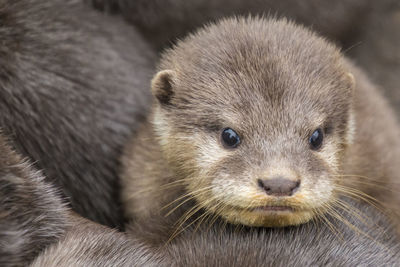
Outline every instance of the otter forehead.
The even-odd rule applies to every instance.
[[[174,83],[174,95],[171,101],[177,108],[173,110],[178,118],[180,113],[187,118],[181,126],[201,126],[219,128],[230,123],[238,127],[253,127],[251,132],[264,131],[263,126],[276,131],[280,129],[289,135],[289,129],[302,131],[302,134],[310,134],[305,130],[320,126],[330,119],[338,124],[345,124],[348,116],[348,111],[351,100],[351,83],[348,78],[344,61],[336,48],[311,32],[284,20],[249,19],[226,19],[215,25],[207,27],[190,36],[165,53],[160,65],[161,69],[173,69],[177,74]]]
[[[176,85],[175,103],[183,109],[190,109],[201,110],[208,116],[207,108],[211,105],[210,112],[217,110],[231,114],[248,117],[245,111],[249,113],[261,113],[267,116],[273,113],[290,115],[299,114],[306,114],[311,120],[320,119],[324,117],[340,115],[340,111],[346,111],[351,93],[349,82],[340,53],[334,46],[307,30],[284,20],[277,20],[249,19],[226,19],[215,25],[207,27],[190,36],[165,53],[160,65],[161,69],[172,69],[177,72]],[[317,119],[316,110],[320,114]]]

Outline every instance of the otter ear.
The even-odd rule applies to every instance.
[[[153,96],[158,100],[161,105],[169,105],[172,97],[174,93],[173,87],[174,85],[174,80],[176,76],[176,72],[172,70],[164,70],[159,72],[158,72],[152,80],[151,84],[151,88]]]
[[[356,84],[356,82],[354,76],[351,72],[347,72],[347,74],[346,74],[348,78],[352,89],[354,89]]]

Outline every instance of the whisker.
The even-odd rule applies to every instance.
[[[366,180],[370,180],[371,182],[378,183],[387,184],[387,182],[380,179],[374,178],[372,178],[365,176],[354,174],[339,174],[337,175],[333,175],[331,176],[338,177],[351,177],[360,178]],[[390,184],[400,185],[400,182],[394,181],[393,180]]]
[[[340,239],[343,240],[343,238],[342,234],[338,232],[337,228],[330,222],[329,221],[323,213],[316,211],[315,216],[316,214],[316,218],[319,218],[323,223],[324,224],[328,227],[335,236]]]
[[[162,207],[161,210],[162,210],[183,199],[186,197],[190,196],[191,197],[185,200],[168,212],[165,216],[168,216],[174,212],[174,211],[185,203],[192,199],[193,199],[197,196],[199,196],[208,192],[209,192],[208,190],[212,188],[212,186],[208,186],[208,187],[201,188],[197,190],[190,192],[176,199]]]
[[[156,192],[172,188],[174,187],[183,185],[188,181],[192,180],[194,178],[186,178],[184,179],[183,179],[175,181],[156,187],[148,188],[136,191],[127,198],[130,199],[135,198],[137,197],[144,193],[152,192]],[[140,185],[139,186],[140,188]]]

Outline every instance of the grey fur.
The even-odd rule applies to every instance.
[[[154,53],[143,39],[135,30],[118,19],[101,14],[77,0],[0,0],[0,126],[15,142],[17,150],[34,161],[37,168],[42,169],[47,179],[60,187],[78,213],[98,222],[112,226],[120,225],[122,220],[118,198],[118,181],[116,172],[122,146],[136,129],[147,109],[150,98],[149,82],[153,72]]]
[[[45,183],[41,173],[33,169],[29,163],[16,154],[6,142],[3,136],[0,136],[0,266],[25,266],[39,254],[44,248],[53,243],[55,243],[64,232],[67,226],[67,210],[62,203],[60,198],[54,188]]]
[[[174,262],[173,266],[314,266],[396,266],[400,264],[400,243],[388,221],[381,213],[367,203],[357,202],[347,198],[343,198],[344,203],[348,204],[352,209],[357,211],[357,216],[351,211],[342,212],[341,216],[346,223],[340,221],[328,215],[327,220],[331,221],[331,225],[325,224],[320,221],[310,222],[299,227],[279,228],[245,228],[233,225],[226,225],[222,222],[218,221],[211,225],[207,222],[203,222],[199,228],[196,221],[166,245],[165,244],[175,229],[174,223],[176,220],[175,216],[164,218],[153,217],[151,221],[141,222],[132,225],[130,230],[136,239],[139,235],[156,249],[162,248],[166,258]],[[348,227],[347,222],[353,225]]]
[[[353,202],[352,206],[361,210],[370,220],[365,224],[347,215],[343,216],[364,233],[359,233],[333,218],[329,218],[336,230],[331,230],[328,225],[320,223],[310,223],[297,227],[282,229],[238,229],[234,226],[230,226],[223,234],[217,225],[207,232],[207,225],[199,229],[194,233],[187,231],[168,248],[169,256],[177,261],[177,266],[308,266],[396,266],[400,264],[400,253],[399,240],[395,239],[395,234],[387,228],[387,224],[380,213],[364,204],[358,204]]]
[[[168,266],[162,261],[165,260],[157,251],[151,249],[140,241],[133,238],[129,238],[124,234],[108,228],[80,218],[75,218],[73,227],[70,228],[65,237],[62,238],[58,244],[49,248],[34,261],[31,266],[55,266],[59,267],[64,266],[125,266]]]
[[[149,247],[131,238],[127,238],[124,234],[71,214],[52,185],[45,182],[41,173],[35,170],[28,161],[22,159],[7,143],[4,137],[0,134],[0,266],[26,266],[35,259],[34,266],[131,266],[135,264],[139,266],[161,266],[161,256],[155,251],[151,251]]]

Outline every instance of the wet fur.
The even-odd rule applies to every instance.
[[[153,72],[153,64],[156,55],[135,29],[125,24],[118,18],[103,15],[77,0],[70,1],[58,0],[0,0],[0,58],[0,127],[15,143],[16,148],[22,155],[30,157],[36,168],[43,170],[47,180],[59,187],[77,212],[95,221],[112,226],[121,226],[123,219],[118,199],[119,185],[117,176],[118,162],[122,147],[134,132],[146,113],[150,100],[148,85]]]

